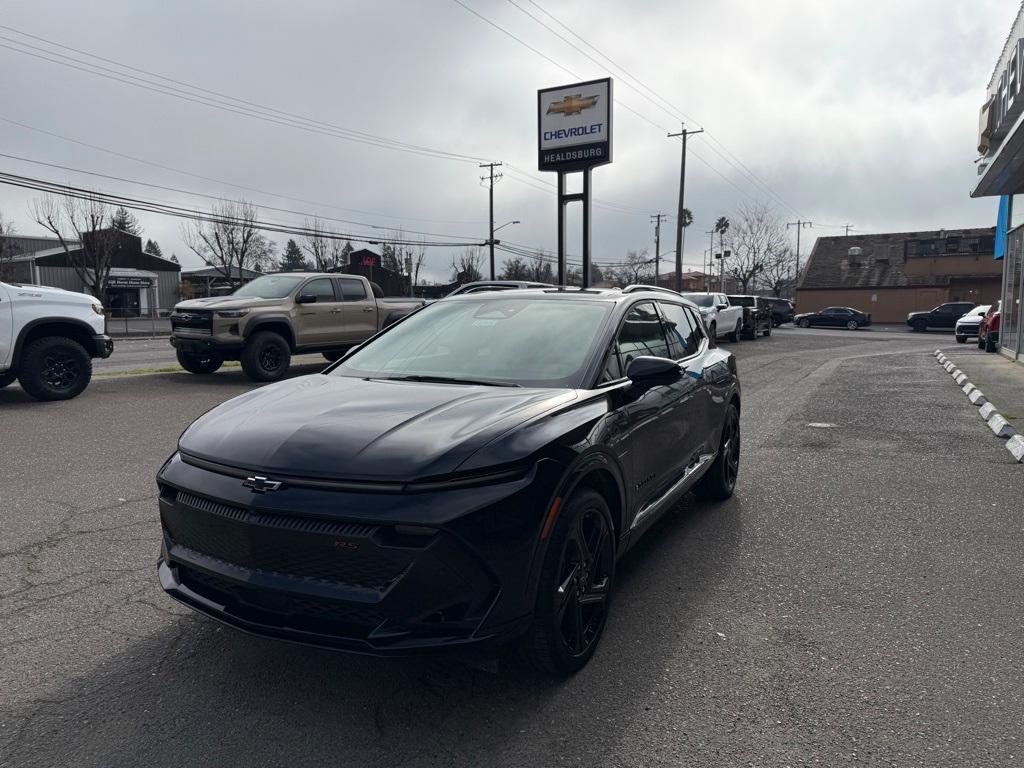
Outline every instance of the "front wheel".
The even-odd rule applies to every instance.
[[[997,343],[993,340],[991,336],[987,336],[985,342],[984,348],[986,352],[993,353],[997,351]]]
[[[0,375],[0,389],[4,388],[14,382],[17,378],[17,371],[9,371]]]
[[[927,331],[927,322],[922,320],[918,320],[913,322],[911,326],[913,331],[918,333],[922,333]]]
[[[719,501],[727,499],[733,494],[738,475],[740,458],[740,429],[739,412],[735,405],[730,403],[726,410],[718,453],[712,465],[694,488],[695,493],[701,498]]]
[[[549,541],[540,578],[533,624],[523,640],[522,651],[527,661],[543,671],[563,675],[575,673],[593,656],[605,626],[614,577],[615,557],[614,530],[608,505],[600,494],[590,488],[575,492],[560,512]]]
[[[798,326],[805,329],[810,327],[810,321],[807,319],[801,319],[797,324],[798,324]]]
[[[955,338],[957,343],[961,344],[965,344],[967,340],[967,336],[960,335],[956,335]]]
[[[977,341],[977,348],[980,349],[984,349],[985,345],[985,340],[980,334]]]
[[[217,371],[223,363],[223,359],[218,355],[213,354],[207,355],[197,355],[184,352],[180,348],[177,352],[177,359],[182,368],[193,374],[202,375],[211,374]]]
[[[735,343],[739,343],[742,327],[742,323],[738,322],[732,332],[728,334],[727,338],[730,342]]]
[[[30,343],[26,348],[20,365],[18,378],[23,390],[35,399],[46,401],[73,399],[84,390],[90,382],[92,373],[92,360],[82,345],[70,338],[52,336],[38,339]]]
[[[259,382],[270,382],[280,380],[289,369],[291,352],[287,341],[279,334],[272,331],[259,331],[249,338],[240,356],[240,361],[244,372],[251,380]]]
[[[859,323],[855,320],[851,320],[846,323],[847,330],[857,330],[859,327]]]

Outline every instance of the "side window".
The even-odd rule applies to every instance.
[[[344,279],[340,279],[339,283],[341,287],[343,299],[346,301],[356,301],[365,300],[367,296],[364,284],[360,280]]]
[[[606,362],[600,381],[605,382],[615,381],[621,378],[625,375],[618,353],[617,345],[613,342],[607,353]]]
[[[698,351],[701,337],[694,323],[693,316],[685,307],[675,304],[659,302],[664,315],[665,331],[669,346],[669,357],[677,360],[694,354]]]
[[[319,278],[306,283],[300,291],[301,294],[312,294],[316,296],[318,302],[332,302],[336,301],[335,294],[332,282],[329,278]]]
[[[619,334],[618,342],[623,370],[627,368],[632,359],[641,356],[671,357],[663,331],[662,322],[653,302],[642,302],[633,306],[628,312]]]

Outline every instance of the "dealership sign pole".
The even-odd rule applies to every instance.
[[[539,171],[557,172],[558,270],[558,285],[566,285],[565,223],[566,205],[571,202],[582,202],[582,257],[583,261],[582,286],[589,287],[591,270],[591,171],[593,167],[609,163],[612,159],[612,79],[606,78],[574,84],[538,90],[538,127]],[[566,175],[582,171],[583,180],[582,193],[566,193]]]

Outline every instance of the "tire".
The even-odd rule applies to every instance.
[[[772,332],[772,326],[770,323],[764,330],[761,334],[765,337],[770,337]]]
[[[323,352],[322,354],[326,361],[334,363],[336,361],[345,354],[343,351],[331,351],[327,352]]]
[[[696,495],[703,499],[721,501],[732,496],[738,476],[740,457],[740,430],[739,413],[735,405],[730,403],[726,410],[718,453],[712,465],[694,488]]]
[[[72,339],[58,336],[50,336],[35,340],[26,347],[20,364],[18,379],[23,389],[35,399],[45,401],[67,400],[76,397],[89,385],[92,373],[92,360],[82,345]]]
[[[2,374],[0,374],[0,389],[4,388],[14,382],[17,378],[17,372],[12,370]]]
[[[218,355],[215,354],[206,356],[189,354],[184,352],[179,349],[177,352],[177,359],[179,364],[187,371],[193,374],[202,375],[211,374],[217,371],[223,363],[223,359]]]
[[[530,664],[544,672],[569,676],[581,669],[593,656],[604,630],[614,581],[615,557],[614,529],[608,505],[600,494],[588,487],[573,494],[560,513],[550,537],[540,575],[533,623],[522,641],[521,653]]]
[[[860,327],[858,321],[854,320],[851,320],[846,323],[846,328],[849,330],[856,330]]]
[[[967,340],[967,336],[960,335],[956,335],[958,336],[955,336],[956,342],[960,344],[965,344]]]
[[[986,352],[993,353],[997,351],[997,343],[989,336],[987,336],[985,341],[984,348]]]
[[[258,382],[271,382],[279,380],[286,374],[290,364],[291,351],[287,341],[278,333],[271,331],[258,331],[249,338],[239,358],[244,372],[252,380]]]
[[[977,341],[977,348],[980,349],[984,349],[985,345],[985,340],[980,334]]]
[[[716,322],[712,321],[711,325],[710,325],[708,330],[709,334],[712,344],[717,341],[717,327]]]
[[[805,329],[810,327],[810,322],[809,320],[805,318],[806,319],[802,319],[796,324],[800,327]]]
[[[732,332],[728,334],[727,338],[730,342],[734,343],[738,343],[740,341],[740,337],[742,326],[742,322],[738,322]]]
[[[923,333],[927,331],[927,322],[923,320],[915,320],[911,326],[914,332]]]

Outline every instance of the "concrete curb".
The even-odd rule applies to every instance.
[[[971,403],[979,408],[979,414],[996,437],[1007,440],[1006,447],[1018,463],[1024,463],[1024,436],[1018,434],[1014,428],[1003,415],[999,413],[993,404],[988,402],[983,393],[973,384],[969,380],[967,374],[957,367],[942,354],[940,350],[936,350],[934,354],[938,363],[949,373]]]
[[[993,433],[999,438],[1008,439],[1017,433],[1014,429],[1002,415],[998,413],[994,413],[988,420],[988,424]]]
[[[1018,463],[1024,463],[1024,436],[1018,434],[1010,437],[1007,441],[1006,446],[1007,448]]]

